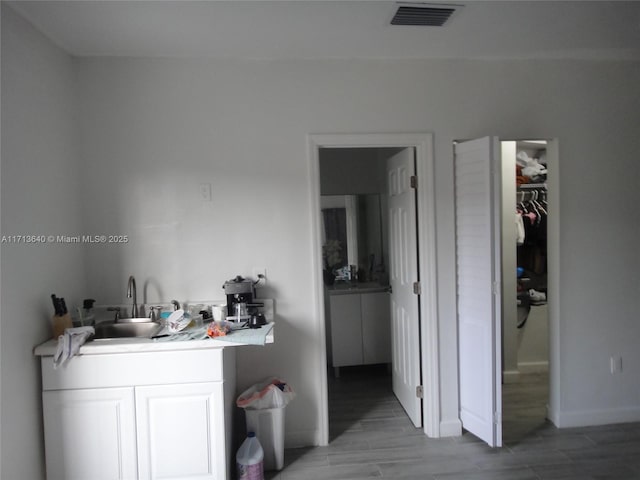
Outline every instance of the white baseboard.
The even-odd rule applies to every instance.
[[[440,437],[447,437],[458,436],[462,435],[462,422],[458,419],[454,419],[456,420],[444,421],[440,422]]]
[[[320,446],[320,435],[318,430],[301,430],[297,431],[285,431],[285,448],[294,448],[314,446]]]
[[[518,363],[518,368],[519,372],[524,374],[529,373],[540,373],[549,371],[549,361],[536,361],[534,362],[524,362]]]
[[[520,371],[516,370],[506,370],[508,371],[503,371],[503,383],[514,383],[518,381],[520,375]]]
[[[559,428],[585,427],[590,426],[624,423],[640,422],[640,407],[626,407],[628,408],[605,409],[587,410],[568,412],[556,412],[549,410],[549,419]]]
[[[535,373],[543,373],[549,371],[549,361],[540,361],[538,362],[526,362],[518,363],[518,370],[507,370],[503,371],[503,375],[502,379],[504,384],[515,383],[519,381],[521,375]]]

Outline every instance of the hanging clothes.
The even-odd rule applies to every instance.
[[[547,220],[546,201],[543,196],[547,193],[545,189],[533,189],[519,192],[522,196],[522,200],[518,204],[516,212],[522,221],[524,232],[524,241],[518,244],[517,255],[518,253],[518,265],[526,270],[537,274],[542,275],[547,273]],[[543,191],[542,200],[538,200],[541,194]]]
[[[525,232],[524,223],[522,217],[522,213],[518,210],[515,215],[516,231],[516,242],[518,246],[524,245],[525,236]]]

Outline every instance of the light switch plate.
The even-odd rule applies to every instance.
[[[622,357],[620,356],[612,356],[611,358],[610,356],[610,361],[611,373],[614,374],[618,374],[622,373],[623,366],[622,365]]]

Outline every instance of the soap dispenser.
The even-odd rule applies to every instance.
[[[93,305],[95,301],[94,299],[83,299],[83,309],[82,313],[81,320],[82,325],[87,326],[91,326],[95,325],[95,315],[93,311]]]

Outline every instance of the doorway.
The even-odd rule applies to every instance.
[[[545,145],[536,141],[522,142],[501,142],[494,136],[455,144],[457,275],[461,417],[464,428],[493,446],[502,446],[503,422],[511,422],[514,404],[503,405],[503,386],[509,386],[504,401],[514,394],[513,382],[527,377],[519,371],[543,366],[547,373],[540,378],[532,378],[532,387],[545,404],[534,406],[553,421],[554,402],[559,395],[559,386],[555,382],[558,366],[556,341],[558,333],[557,299],[558,257],[558,215],[553,202],[547,202],[547,187],[555,196],[557,185],[552,174],[558,169],[558,153],[557,140],[551,140]],[[545,305],[543,319],[530,319],[530,326],[544,333],[539,341],[545,358],[527,362],[518,362],[518,344],[523,338],[517,327],[524,327],[531,309],[519,312],[516,301],[525,298],[539,306]],[[544,211],[545,235],[544,248],[540,248],[540,233],[529,231],[538,237],[527,251],[517,249],[518,215],[514,212],[517,197],[520,203],[531,202],[531,210],[527,221],[539,222]],[[518,183],[527,183],[516,191],[516,158],[519,154],[525,165],[533,166]],[[547,181],[547,165],[541,166],[536,158],[542,152],[548,161],[551,172]],[[531,424],[514,426],[527,430]],[[541,424],[545,417],[532,420]],[[547,297],[550,302],[546,314]],[[547,221],[547,210],[552,212]],[[507,434],[520,434],[513,430]],[[544,322],[546,329],[539,328]]]
[[[340,380],[340,372],[355,367],[388,364],[391,375],[380,376],[381,383],[391,380],[392,390],[414,426],[422,427],[422,414],[420,402],[416,392],[421,384],[420,359],[419,298],[413,287],[419,279],[418,272],[416,190],[411,180],[415,175],[415,148],[320,148],[321,202],[322,206],[325,315],[328,367],[335,380],[329,384],[335,387],[353,377],[344,375]]]
[[[502,347],[503,369],[503,436],[505,443],[517,442],[546,423],[549,398],[549,337],[547,245],[547,227],[549,217],[554,218],[547,199],[549,174],[546,140],[501,141],[502,178],[503,244],[502,272],[503,298],[502,318],[503,330]],[[509,219],[513,217],[515,208],[517,229],[510,228]]]
[[[322,370],[318,372],[321,379],[321,420],[320,445],[328,445],[329,438],[327,353],[326,346],[328,332],[324,321],[325,317],[322,247],[322,223],[320,203],[320,150],[326,148],[338,149],[351,148],[413,148],[415,152],[416,170],[422,188],[418,189],[416,196],[417,210],[421,212],[417,219],[417,236],[419,240],[418,247],[420,254],[418,265],[418,274],[423,286],[419,299],[421,314],[419,321],[422,334],[419,347],[418,368],[422,368],[424,391],[428,392],[420,401],[424,418],[423,427],[425,434],[435,437],[439,436],[439,390],[436,305],[435,300],[435,246],[434,231],[435,221],[432,135],[428,134],[366,134],[362,135],[310,135],[309,140],[311,214],[315,231],[313,235],[315,255],[313,261],[312,275],[317,299],[315,310],[318,327]]]

